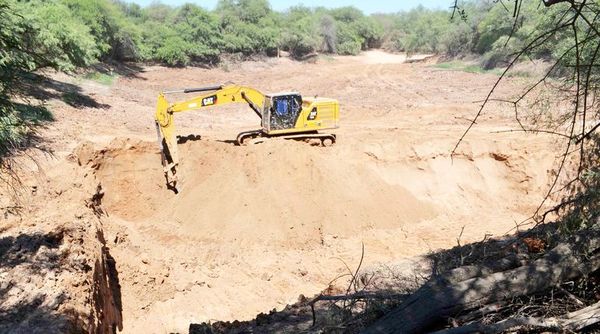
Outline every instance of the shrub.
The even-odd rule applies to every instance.
[[[217,6],[217,11],[220,15],[220,24],[223,37],[224,47],[224,51],[235,53],[240,52],[246,55],[254,53],[267,53],[272,51],[277,48],[280,31],[278,25],[276,15],[272,11],[267,0],[220,0]]]
[[[20,146],[26,141],[34,125],[52,119],[45,108],[16,103],[12,100],[16,96],[28,95],[33,72],[48,67],[69,72],[77,66],[87,66],[95,60],[99,52],[87,27],[82,23],[64,6],[58,3],[30,1],[26,3],[6,0],[0,3],[0,21],[2,25],[0,32],[0,158]]]
[[[168,36],[164,41],[156,50],[156,58],[164,62],[169,65],[176,66],[184,66],[189,64],[190,60],[190,55],[193,51],[194,46],[186,41],[182,38],[178,36]]]
[[[280,44],[283,49],[289,51],[293,57],[298,58],[316,51],[319,45],[319,40],[314,23],[309,17],[305,17],[290,25],[283,31]]]
[[[61,3],[67,6],[74,17],[76,17],[88,27],[90,32],[95,39],[96,45],[100,52],[101,59],[113,59],[118,60],[135,59],[137,55],[136,47],[140,36],[139,32],[135,26],[127,20],[123,12],[115,3],[104,0],[61,0]],[[57,4],[54,2],[48,2],[52,6]]]

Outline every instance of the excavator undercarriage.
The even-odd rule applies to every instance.
[[[300,140],[304,140],[313,139],[320,140],[322,146],[329,146],[333,145],[336,141],[336,135],[331,133],[320,133],[316,131],[312,131],[292,134],[281,134],[277,135],[275,134],[271,135],[267,134],[262,130],[253,130],[249,131],[246,131],[239,133],[236,139],[236,145],[245,145],[251,142],[258,143],[257,139],[270,138],[277,137],[285,139]]]

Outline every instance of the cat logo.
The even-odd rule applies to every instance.
[[[317,108],[313,108],[309,114],[307,120],[315,120],[317,116]]]
[[[217,96],[215,95],[213,95],[202,99],[202,103],[201,103],[203,107],[206,106],[208,106],[216,104],[217,98]]]

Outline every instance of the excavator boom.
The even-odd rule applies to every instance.
[[[155,118],[159,143],[161,150],[161,157],[167,182],[170,186],[175,187],[177,182],[176,169],[179,161],[173,114],[180,112],[194,110],[231,103],[247,103],[250,107],[258,116],[262,118],[261,109],[264,104],[265,96],[259,91],[249,87],[234,85],[223,85],[221,86],[213,86],[198,88],[189,88],[180,90],[166,91],[159,94]],[[165,95],[179,93],[194,93],[197,92],[206,92],[189,100],[169,104]]]

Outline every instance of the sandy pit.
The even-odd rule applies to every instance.
[[[459,235],[464,243],[504,234],[532,213],[546,191],[555,155],[553,138],[542,135],[491,132],[515,127],[510,108],[493,104],[453,158],[449,154],[488,90],[497,77],[491,74],[474,74],[440,70],[425,64],[403,62],[397,55],[385,55],[377,62],[377,52],[357,57],[323,58],[310,65],[279,59],[244,63],[216,69],[147,67],[130,75],[121,76],[111,88],[88,85],[83,90],[104,106],[75,109],[55,100],[53,104],[56,120],[45,132],[56,152],[50,166],[77,160],[101,183],[104,193],[102,205],[108,214],[102,218],[107,243],[116,262],[121,288],[124,333],[186,332],[190,323],[219,320],[244,320],[295,301],[300,294],[311,295],[320,292],[348,266],[355,266],[361,255],[361,244],[365,246],[365,266],[376,266],[422,255],[432,250],[454,246]],[[337,98],[341,105],[341,127],[335,131],[339,142],[328,148],[301,142],[277,140],[241,147],[230,144],[238,132],[258,127],[259,120],[244,104],[178,115],[176,119],[179,135],[201,135],[200,140],[189,140],[179,145],[181,160],[181,190],[177,195],[165,187],[153,122],[153,110],[158,91],[166,89],[203,86],[231,81],[269,92],[296,90],[307,96],[316,95]],[[524,84],[523,79],[512,79],[498,92],[505,95]],[[57,171],[48,173],[46,183],[65,182]]]

